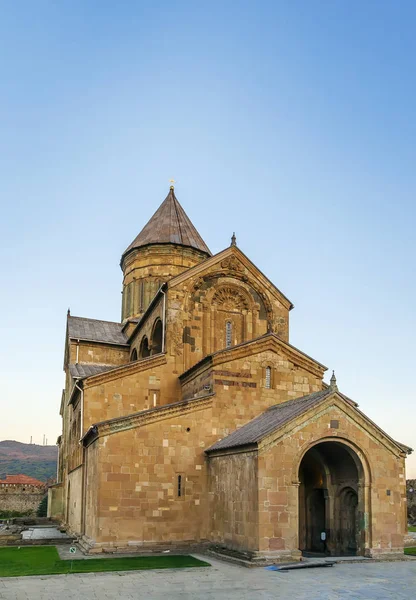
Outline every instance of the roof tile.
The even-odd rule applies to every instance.
[[[122,330],[123,326],[121,323],[98,320],[72,316],[68,316],[68,334],[71,339],[80,339],[118,345],[127,345],[127,337]]]
[[[194,226],[177,199],[172,186],[168,195],[160,206],[139,234],[130,245],[123,254],[123,257],[132,250],[139,247],[151,244],[160,244],[171,243],[195,248],[211,256],[211,252]]]
[[[292,419],[301,414],[334,392],[330,389],[326,389],[303,397],[272,406],[263,413],[245,425],[211,446],[206,452],[231,448],[248,445],[256,443]]]
[[[0,480],[0,484],[23,484],[36,486],[40,487],[44,487],[45,483],[38,480],[29,476],[22,474],[16,475],[7,475],[5,480]]]
[[[92,364],[82,363],[77,363],[75,364],[70,364],[69,369],[72,377],[76,379],[82,379],[113,369],[117,367],[117,365]]]

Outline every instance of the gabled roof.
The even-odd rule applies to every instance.
[[[297,417],[308,412],[312,408],[324,402],[332,395],[339,398],[354,410],[357,414],[371,425],[386,439],[397,448],[406,454],[411,454],[412,449],[405,445],[394,440],[363,413],[357,408],[357,404],[339,392],[337,388],[329,386],[328,388],[302,397],[272,406],[263,413],[248,423],[224,438],[218,441],[205,451],[207,453],[240,447],[256,445],[269,435]]]
[[[69,368],[71,375],[74,379],[83,379],[115,368],[119,365],[97,364],[77,363],[75,364],[70,364]]]
[[[311,407],[320,402],[334,393],[332,389],[326,389],[303,397],[272,406],[259,416],[221,440],[217,442],[205,451],[208,453],[215,450],[220,450],[255,444],[260,441],[269,434],[289,421],[310,409]]]
[[[173,186],[171,186],[169,193],[161,205],[138,235],[125,251],[122,256],[122,261],[127,254],[134,249],[152,244],[166,244],[168,243],[181,245],[197,249],[211,256],[211,252],[194,226],[178,201],[175,195]]]
[[[16,475],[7,475],[5,480],[0,480],[0,484],[11,484],[30,485],[40,487],[44,487],[45,483],[38,480],[29,476],[21,474]]]
[[[201,369],[207,366],[213,366],[234,360],[236,358],[255,355],[268,350],[284,353],[295,365],[301,365],[307,370],[314,373],[317,376],[322,377],[327,368],[323,365],[299,349],[280,338],[274,332],[269,332],[256,338],[249,340],[228,348],[224,348],[206,356],[183,373],[179,375],[179,379],[182,383],[186,381]]]
[[[127,345],[127,337],[122,330],[124,326],[120,323],[93,319],[78,317],[68,315],[68,337],[71,339],[77,339],[110,344],[115,345]]]
[[[212,269],[216,264],[220,265],[220,269],[223,269],[222,263],[225,259],[230,258],[234,276],[238,276],[239,269],[235,270],[235,259],[241,263],[242,267],[247,269],[252,275],[259,277],[270,292],[289,310],[293,309],[294,305],[258,267],[248,258],[240,248],[235,245],[231,245],[200,263],[186,270],[172,278],[169,282],[169,288],[172,288],[188,279],[201,274],[205,271]],[[240,278],[242,274],[240,271]]]

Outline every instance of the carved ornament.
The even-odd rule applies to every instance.
[[[221,263],[221,268],[226,269],[233,271],[241,272],[245,269],[244,268],[240,262],[236,257],[232,256],[225,258]]]
[[[224,286],[219,289],[215,294],[211,302],[220,306],[223,310],[244,309],[249,310],[249,303],[243,294],[238,290],[232,287]]]

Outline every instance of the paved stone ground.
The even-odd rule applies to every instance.
[[[30,527],[22,532],[22,539],[25,540],[63,539],[71,539],[66,533],[62,533],[57,527],[34,526],[36,527]]]
[[[175,570],[143,571],[116,573],[84,574],[13,578],[0,578],[0,600],[76,600],[80,599],[93,600],[119,599],[124,600],[270,600],[345,600],[407,600],[415,597],[416,581],[416,561],[381,563],[340,564],[330,567],[280,573],[258,568],[249,569],[209,558],[212,567]]]

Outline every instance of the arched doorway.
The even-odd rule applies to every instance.
[[[320,442],[308,450],[303,457],[299,469],[299,546],[303,554],[341,556],[364,554],[363,541],[364,537],[360,527],[364,513],[364,497],[363,493],[364,473],[362,464],[356,453],[347,445],[337,441]]]

